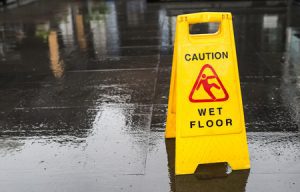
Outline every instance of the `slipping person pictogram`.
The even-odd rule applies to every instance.
[[[223,101],[228,100],[229,96],[224,86],[212,66],[208,64],[207,64],[202,67],[195,83],[189,96],[189,100],[194,103],[201,102],[212,102]],[[216,96],[216,89],[218,94]],[[208,74],[213,74],[211,75],[206,75]],[[206,94],[202,93],[205,92]]]
[[[217,89],[220,89],[220,86],[216,85],[218,84],[212,83],[211,84],[207,81],[209,81],[209,79],[213,79],[217,77],[213,76],[207,76],[204,74],[202,74],[202,77],[197,86],[197,90],[196,88],[197,91],[200,87],[202,83],[204,89],[210,97],[214,100],[216,99],[216,98],[212,92],[211,90],[213,87]]]

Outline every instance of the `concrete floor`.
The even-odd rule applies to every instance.
[[[58,191],[84,191],[88,192],[101,191],[163,191],[189,192],[193,191],[264,192],[300,192],[300,141],[299,136],[300,114],[300,6],[292,2],[280,1],[178,2],[148,3],[142,0],[114,1],[84,1],[40,0],[24,5],[11,4],[6,7],[0,7],[0,192],[39,191],[49,192]],[[176,15],[203,11],[231,11],[234,16],[235,34],[248,140],[252,166],[250,171],[235,171],[227,177],[209,180],[198,180],[194,175],[174,177],[174,140],[165,141],[164,136]]]

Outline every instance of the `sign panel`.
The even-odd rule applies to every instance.
[[[243,111],[234,39],[232,21],[232,17],[230,13],[197,13],[197,14],[178,15],[177,19],[171,80],[166,131],[166,138],[171,138],[176,137],[176,164],[175,166],[176,174],[189,174],[193,173],[199,164],[225,162],[229,163],[233,170],[250,168]],[[219,23],[219,30],[213,34],[189,34],[189,28],[191,24],[215,22]]]

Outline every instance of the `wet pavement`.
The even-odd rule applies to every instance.
[[[300,112],[300,24],[298,19],[300,15],[300,6],[293,2],[280,1],[178,2],[148,3],[142,0],[114,1],[52,1],[40,0],[0,7],[0,186],[2,192],[23,191],[176,191],[208,191],[253,192],[278,191],[295,192],[300,190],[300,141],[299,136]],[[194,175],[174,177],[174,140],[165,140],[164,135],[176,15],[202,11],[232,11],[234,18],[235,34],[248,140],[252,166],[250,171],[233,171],[229,176],[208,180],[201,180]]]

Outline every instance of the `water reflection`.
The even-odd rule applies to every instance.
[[[221,178],[208,180],[201,180],[196,177],[192,175],[182,176],[176,176],[176,192],[218,192],[222,191],[235,192],[242,192],[246,191],[246,186],[250,170],[246,171],[234,171],[229,175],[225,178]]]
[[[54,15],[47,17],[45,13],[40,11],[35,11],[32,16],[39,19],[32,20],[31,16],[22,11],[25,7],[15,11],[15,16],[8,14],[0,20],[0,53],[1,61],[12,63],[15,67],[10,69],[19,70],[24,72],[24,70],[31,71],[38,73],[46,73],[51,69],[55,77],[62,77],[63,70],[86,69],[95,63],[86,63],[83,59],[95,60],[106,58],[111,53],[118,55],[120,46],[119,43],[119,37],[116,7],[114,2],[94,1],[89,0],[73,3],[64,1],[55,4],[49,3],[51,8],[56,11]],[[46,63],[51,63],[47,71]],[[2,67],[0,71],[8,70]],[[81,61],[77,58],[79,54]],[[49,58],[49,62],[45,61]],[[27,63],[23,63],[24,59]],[[50,53],[48,58],[47,53]],[[27,20],[31,20],[29,23]],[[22,65],[22,71],[20,68]]]
[[[86,37],[84,29],[83,20],[83,15],[81,14],[76,14],[75,19],[77,36],[77,40],[79,43],[79,45],[80,49],[85,50],[87,47]]]
[[[73,35],[75,34],[73,26],[74,24],[74,18],[72,12],[72,7],[70,6],[68,6],[65,11],[65,14],[63,18],[59,23],[58,26],[60,33],[60,35],[62,39],[62,43],[66,50],[71,50],[75,46],[74,37]]]
[[[282,68],[283,72],[282,76],[283,80],[281,86],[282,87],[281,91],[284,96],[286,106],[293,112],[295,121],[298,123],[298,130],[299,132],[300,122],[300,107],[299,103],[300,99],[300,66],[299,68],[300,60],[300,30],[291,26],[287,28],[287,35],[286,50],[287,48],[286,58],[285,62]]]
[[[49,49],[51,66],[50,67],[53,73],[56,78],[60,78],[63,76],[64,70],[64,65],[63,60],[60,59],[59,44],[58,46],[57,36],[57,32],[55,31],[50,31],[49,38],[48,36],[49,45]]]
[[[250,170],[233,171],[225,177],[219,177],[219,173],[216,172],[216,178],[210,179],[202,179],[194,175],[183,175],[175,176],[175,139],[165,139],[168,158],[169,175],[170,179],[170,185],[171,191],[182,192],[218,192],[222,191],[235,192],[242,192],[246,191],[246,186]]]
[[[117,55],[119,52],[119,46],[120,48],[119,39],[119,32],[118,27],[116,7],[115,3],[111,2],[103,2],[97,6],[93,4],[93,8],[90,10],[92,10],[90,14],[90,26],[92,30],[92,43],[93,43],[95,59],[100,60],[106,57],[107,57],[108,51],[109,49],[114,51]]]
[[[140,24],[144,22],[145,2],[136,0],[130,0],[126,1],[126,10],[127,22],[128,26],[132,27],[136,27],[140,25]]]

